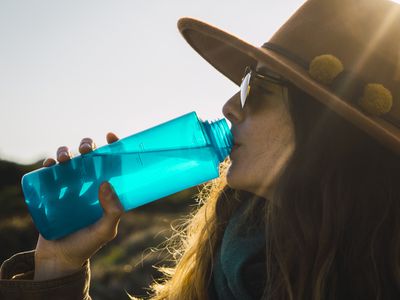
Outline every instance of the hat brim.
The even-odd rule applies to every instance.
[[[235,84],[240,85],[244,70],[246,66],[256,67],[257,62],[261,62],[269,66],[271,70],[281,75],[298,87],[315,98],[346,119],[378,140],[391,149],[400,154],[400,129],[384,120],[377,117],[367,115],[354,106],[337,96],[327,87],[317,82],[309,76],[308,71],[301,66],[287,58],[271,50],[254,46],[233,35],[219,29],[202,21],[191,18],[181,18],[178,22],[178,28],[185,39],[191,46],[195,50],[207,61],[219,71],[235,83]]]

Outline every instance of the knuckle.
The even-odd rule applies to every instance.
[[[122,214],[122,211],[120,209],[116,208],[111,208],[107,213],[111,218],[115,219],[115,220],[120,218]]]
[[[117,230],[115,227],[111,226],[105,226],[109,224],[104,223],[103,225],[98,228],[97,232],[97,236],[100,240],[101,241],[105,243],[110,241],[115,238],[115,237],[117,234]]]

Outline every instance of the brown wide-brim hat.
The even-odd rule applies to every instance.
[[[261,47],[254,46],[230,34],[204,22],[190,18],[183,18],[178,21],[178,28],[188,43],[207,61],[236,84],[240,85],[245,67],[250,65],[254,70],[258,62],[264,63],[273,71],[279,74],[366,132],[391,149],[400,154],[400,5],[388,0],[309,0],[303,4],[273,36],[270,40]]]

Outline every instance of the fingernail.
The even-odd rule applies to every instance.
[[[90,149],[93,147],[88,143],[83,143],[81,146],[81,148]]]
[[[69,157],[69,156],[68,152],[64,151],[62,152],[60,152],[59,156],[61,157],[62,156]]]

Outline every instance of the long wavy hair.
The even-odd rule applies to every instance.
[[[266,229],[266,272],[267,278],[262,298],[278,300],[311,299],[400,299],[400,156],[385,148],[368,135],[296,87],[289,86],[289,102],[288,107],[294,126],[296,148],[277,182],[273,200],[264,199],[262,220]],[[229,161],[221,166],[221,177],[205,186],[198,195],[199,205],[197,210],[177,231],[170,242],[170,249],[176,262],[175,268],[160,268],[164,275],[163,279],[152,284],[152,299],[207,300],[214,259],[229,219],[240,203],[257,197],[249,193],[232,189],[227,185],[225,176]],[[241,217],[249,223],[260,209],[260,201],[252,201]]]

